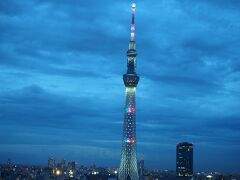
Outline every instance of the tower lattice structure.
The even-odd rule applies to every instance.
[[[136,109],[135,98],[136,88],[140,77],[136,73],[136,58],[137,54],[135,44],[135,25],[134,20],[135,16],[136,4],[132,4],[132,12],[131,35],[131,39],[129,43],[129,48],[127,52],[127,73],[123,75],[123,79],[126,89],[126,97],[124,113],[123,137],[122,144],[122,148],[121,161],[119,170],[119,174],[118,176],[119,180],[125,180],[129,179],[134,180],[139,180],[137,165],[136,148]]]

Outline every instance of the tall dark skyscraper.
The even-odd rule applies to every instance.
[[[126,89],[126,99],[125,103],[124,116],[123,135],[122,148],[121,161],[119,171],[119,180],[125,180],[129,179],[134,180],[138,180],[137,158],[136,155],[136,117],[135,98],[135,94],[137,85],[140,77],[136,73],[136,58],[137,54],[135,44],[135,26],[134,22],[136,6],[134,2],[132,5],[132,12],[131,35],[131,39],[129,43],[129,48],[127,52],[127,73],[123,75],[123,79]]]
[[[76,166],[75,161],[69,161],[68,164],[68,174],[70,178],[73,178],[75,176],[76,170]]]
[[[176,175],[179,176],[192,176],[193,174],[193,144],[186,142],[181,143],[177,144],[176,151]]]
[[[60,164],[61,169],[64,171],[66,170],[66,162],[63,158]]]
[[[55,159],[51,158],[48,158],[48,167],[53,169],[54,167],[55,169],[56,165]]]
[[[144,160],[140,160],[138,163],[138,168],[139,180],[143,180],[144,178]]]

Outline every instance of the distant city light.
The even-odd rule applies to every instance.
[[[100,173],[96,171],[93,171],[92,174],[95,175]]]
[[[56,171],[56,175],[58,176],[62,173],[61,172],[58,168]]]
[[[211,179],[213,176],[211,175],[207,175],[206,177]]]
[[[73,173],[74,174],[72,170],[70,170],[69,173],[69,177],[73,177]]]

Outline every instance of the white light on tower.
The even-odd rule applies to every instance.
[[[136,3],[132,3],[132,11],[134,11],[135,13],[136,7]]]

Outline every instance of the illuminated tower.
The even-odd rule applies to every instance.
[[[121,161],[119,171],[119,180],[125,180],[129,179],[134,180],[138,180],[137,158],[136,157],[136,119],[135,98],[135,94],[137,85],[139,80],[139,76],[136,73],[136,58],[137,54],[136,52],[134,36],[135,36],[135,28],[134,19],[136,7],[136,3],[132,3],[132,14],[131,35],[131,39],[129,44],[129,48],[127,52],[127,73],[123,75],[123,79],[126,89],[126,97],[124,113],[123,137],[122,146],[122,150]]]

